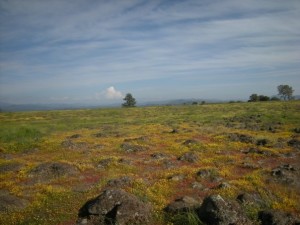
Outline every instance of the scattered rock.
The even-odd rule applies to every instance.
[[[300,223],[300,221],[298,220],[290,214],[274,210],[267,210],[263,211],[260,211],[258,217],[258,218],[261,222],[262,225],[295,225]]]
[[[173,175],[167,178],[170,180],[175,181],[180,181],[184,179],[185,177],[185,175],[183,174],[176,174],[174,175]]]
[[[92,135],[95,137],[98,138],[104,137],[106,137],[108,136],[100,132]]]
[[[84,149],[88,148],[88,144],[85,142],[74,142],[71,140],[66,140],[62,142],[61,145],[62,147],[72,150],[86,150]]]
[[[243,215],[241,210],[240,207],[232,202],[226,201],[219,195],[213,195],[205,198],[201,207],[197,210],[199,218],[204,222],[208,224],[209,225],[220,225],[241,224],[250,224],[247,218]]]
[[[258,169],[262,167],[251,162],[242,162],[241,167],[251,169]]]
[[[165,212],[173,214],[185,212],[188,212],[195,209],[199,206],[200,206],[200,202],[191,197],[187,196],[184,196],[184,197],[177,199],[173,202],[168,205],[164,210]]]
[[[295,168],[289,164],[285,164],[273,169],[271,172],[271,174],[276,180],[281,182],[285,184],[290,184],[299,183],[299,174],[296,168]]]
[[[151,209],[150,205],[145,203],[141,201],[135,196],[124,191],[120,189],[107,189],[94,199],[88,201],[79,211],[77,223],[79,225],[85,224],[90,225],[97,225],[101,224],[106,225],[111,224],[126,225],[149,224],[151,217]]]
[[[164,159],[163,164],[166,169],[170,169],[175,167],[175,165],[173,161],[169,160],[165,160]]]
[[[118,188],[130,185],[132,182],[132,178],[131,178],[127,176],[123,176],[125,177],[121,177],[116,179],[112,179],[107,182],[107,185],[111,187]]]
[[[186,162],[194,163],[198,161],[199,159],[198,155],[196,153],[192,152],[189,152],[185,153],[181,156],[178,158],[178,160],[183,161],[188,161]]]
[[[15,162],[7,162],[9,163],[1,164],[0,167],[0,172],[2,173],[11,172],[15,172],[19,171],[22,167],[22,164]]]
[[[183,145],[187,146],[190,146],[198,144],[198,141],[190,139],[185,141],[184,140]]]
[[[28,201],[24,199],[18,197],[10,194],[8,191],[4,190],[0,190],[0,212],[7,212],[11,210],[17,210],[25,208],[28,204]]]
[[[292,140],[288,141],[288,145],[296,149],[300,150],[300,140],[294,139],[290,139]]]
[[[132,161],[127,159],[122,158],[118,160],[118,163],[129,165],[133,164],[132,163]]]
[[[239,203],[246,205],[246,204],[250,204],[265,205],[264,201],[263,201],[259,195],[260,194],[254,194],[256,193],[251,194],[247,193],[242,193],[238,195],[237,198],[236,198]]]
[[[22,153],[27,155],[28,154],[33,154],[38,152],[40,150],[37,148],[29,148],[31,149],[26,149],[22,151]]]
[[[68,175],[75,175],[79,172],[77,168],[73,166],[66,163],[56,162],[46,162],[48,163],[43,163],[39,165],[30,171],[30,176],[34,177],[35,179],[35,181],[46,181]]]
[[[151,154],[151,156],[152,158],[157,160],[169,158],[167,157],[169,156],[163,153],[153,153],[155,154]]]
[[[251,136],[243,134],[233,133],[231,134],[229,134],[229,139],[232,141],[237,141],[245,143],[254,143],[254,138]]]
[[[216,178],[218,174],[216,170],[214,169],[201,169],[197,172],[196,176],[197,174],[197,177],[203,178],[207,178],[214,179]]]
[[[271,142],[267,139],[259,139],[256,141],[256,145],[259,146],[265,146],[270,145]]]
[[[298,134],[300,133],[300,128],[294,128],[293,131]]]
[[[149,141],[149,138],[146,136],[141,136],[141,137],[126,139],[125,138],[124,142],[145,142]]]
[[[230,184],[226,182],[223,182],[217,186],[217,188],[222,189],[226,189],[231,187],[231,185]]]
[[[104,169],[110,166],[113,162],[113,158],[106,158],[108,159],[103,159],[98,162],[97,164],[97,168],[101,168]]]
[[[204,186],[200,183],[195,181],[195,182],[192,183],[191,187],[194,189],[203,190],[204,188]]]
[[[93,146],[93,148],[98,150],[106,148],[104,147],[106,146],[101,144],[97,144]]]
[[[173,130],[169,133],[176,134],[174,133],[179,133],[178,129],[171,129]]]
[[[266,153],[264,151],[257,148],[250,147],[250,148],[244,151],[242,151],[243,153],[248,154],[260,154],[261,155]]]
[[[79,134],[75,134],[69,137],[69,138],[73,139],[80,138],[82,136]]]
[[[136,152],[145,151],[149,149],[148,147],[134,144],[128,143],[126,142],[122,144],[121,147],[125,152]]]

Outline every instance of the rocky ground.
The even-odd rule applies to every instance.
[[[1,224],[133,224],[190,224],[227,225],[232,224],[293,225],[300,224],[300,136],[299,132],[300,108],[299,102],[288,105],[290,114],[283,110],[283,106],[278,104],[265,106],[248,104],[195,106],[135,109],[121,122],[102,123],[87,127],[83,123],[69,130],[56,130],[39,141],[35,147],[16,151],[9,151],[9,144],[2,142],[0,161],[1,181],[0,204]],[[115,115],[99,114],[99,120],[104,116],[108,122]],[[3,115],[2,120],[7,122],[10,115]]]

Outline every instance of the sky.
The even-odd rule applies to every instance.
[[[121,102],[126,93],[131,93],[138,102],[189,98],[231,100],[246,99],[253,93],[271,96],[277,94],[277,85],[288,84],[295,90],[294,94],[300,94],[300,0],[294,0],[79,0],[0,0],[0,102],[19,104],[56,103],[70,103],[106,104]]]

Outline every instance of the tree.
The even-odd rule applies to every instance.
[[[291,100],[293,97],[293,93],[294,91],[291,86],[287,85],[280,85],[277,87],[278,91],[278,95],[285,100]]]
[[[259,101],[259,96],[256,94],[252,94],[249,98],[249,102],[254,102]]]
[[[259,95],[259,101],[269,101],[270,99],[270,97],[263,95]]]
[[[127,93],[124,99],[122,100],[126,101],[122,104],[122,107],[135,107],[136,103],[136,101],[134,97],[133,97],[131,93]]]

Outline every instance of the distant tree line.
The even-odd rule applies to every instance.
[[[292,87],[288,85],[279,85],[277,88],[279,97],[275,96],[271,97],[263,95],[259,95],[254,93],[255,94],[250,95],[248,102],[268,101],[279,101],[280,99],[287,100],[292,100],[293,98],[293,93],[294,91]]]

